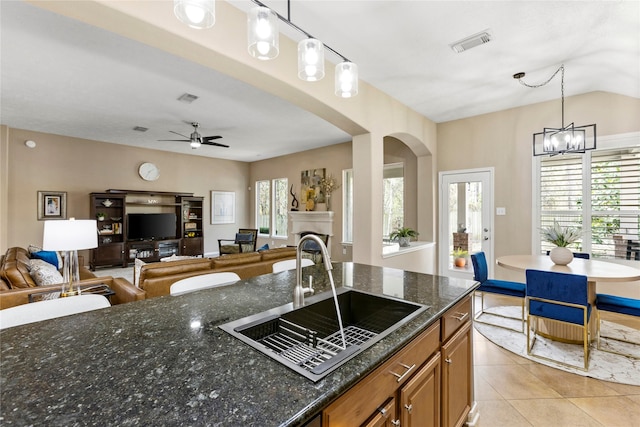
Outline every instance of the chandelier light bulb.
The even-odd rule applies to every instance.
[[[179,20],[192,28],[203,29],[212,27],[215,23],[215,0],[174,0],[174,13]]]
[[[335,72],[335,94],[340,97],[347,98],[355,96],[358,94],[358,69],[357,65],[351,62],[346,61],[336,65]]]
[[[298,47],[298,75],[300,79],[307,81],[318,81],[324,77],[324,47],[322,41],[310,38],[299,42]]]
[[[248,24],[247,29],[248,33],[248,50],[251,56],[261,60],[268,60],[277,57],[279,53],[279,34],[277,26],[278,19],[276,14],[268,8],[259,6],[251,9],[248,14]]]

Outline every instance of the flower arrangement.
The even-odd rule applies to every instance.
[[[542,234],[542,238],[546,241],[555,245],[558,247],[566,247],[576,242],[582,237],[580,229],[576,228],[560,226],[558,222],[554,220],[553,226],[547,227],[541,229]]]
[[[332,176],[334,175],[329,175],[329,177],[325,178],[324,177],[320,179],[319,185],[321,189],[325,195],[329,195],[334,191],[341,187],[340,186],[337,182],[337,180]]]

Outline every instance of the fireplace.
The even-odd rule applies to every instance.
[[[324,234],[329,236],[327,246],[330,255],[331,253],[331,238],[333,235],[333,221],[334,211],[292,211],[288,213],[292,223],[291,231],[295,237],[295,243],[297,244],[300,238],[300,233],[307,232],[311,232],[319,234]]]

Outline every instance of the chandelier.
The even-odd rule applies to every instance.
[[[537,85],[529,85],[521,80],[526,74],[522,72],[512,75],[523,85],[530,88],[536,88],[544,86],[550,82],[560,71],[561,75],[561,128],[549,128],[545,127],[542,132],[533,133],[533,156],[548,155],[553,155],[573,153],[583,153],[587,150],[591,150],[596,148],[596,124],[580,126],[575,126],[573,122],[565,126],[564,121],[564,65],[562,64],[547,81]]]
[[[251,9],[247,16],[248,25],[247,29],[248,51],[251,56],[260,60],[270,60],[276,58],[279,53],[279,32],[277,27],[278,19],[303,34],[305,38],[298,43],[298,77],[302,80],[311,82],[321,80],[325,75],[324,62],[324,55],[325,49],[341,58],[341,62],[336,65],[334,76],[335,80],[334,91],[337,96],[344,98],[355,97],[358,93],[358,68],[356,64],[350,61],[346,57],[314,37],[293,23],[290,18],[290,0],[287,0],[287,18],[283,17],[266,6],[258,0],[250,0],[258,6]],[[215,0],[174,0],[174,12],[178,19],[193,28],[202,29],[212,27],[215,21]]]

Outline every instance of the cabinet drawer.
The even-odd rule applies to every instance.
[[[446,312],[441,319],[442,323],[442,342],[444,343],[456,331],[467,322],[471,320],[471,314],[472,306],[471,301],[471,296],[468,296]]]
[[[408,380],[429,357],[439,349],[440,323],[436,322],[414,340],[374,371],[362,380],[326,409],[323,413],[323,427],[350,426],[359,425],[368,419],[380,405],[399,388],[402,384]]]

